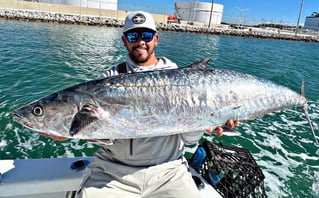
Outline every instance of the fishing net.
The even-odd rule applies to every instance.
[[[206,151],[205,157],[201,164],[200,168],[197,168],[198,172],[218,191],[221,196],[229,198],[238,197],[250,197],[263,198],[267,197],[264,187],[264,175],[249,151],[245,149],[239,147],[231,146],[227,146],[220,143],[213,143],[209,141],[205,141],[198,149],[204,149],[204,153]]]

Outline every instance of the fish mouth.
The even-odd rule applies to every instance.
[[[33,126],[31,124],[27,119],[16,112],[14,112],[13,115],[13,119],[17,122],[23,125],[24,126],[29,127]]]
[[[18,122],[24,118],[19,114],[15,112],[13,114],[13,119]]]

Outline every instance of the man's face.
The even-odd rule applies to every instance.
[[[155,56],[154,51],[154,50],[158,43],[159,35],[147,29],[134,29],[124,34],[122,37],[123,42],[127,49],[130,57],[134,62],[138,64],[142,64],[146,62],[153,56]]]

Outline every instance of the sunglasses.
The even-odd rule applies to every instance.
[[[155,33],[153,32],[143,31],[145,32],[131,32],[125,33],[125,36],[128,42],[133,43],[133,42],[137,42],[140,37],[144,42],[149,42],[153,40],[153,37]]]

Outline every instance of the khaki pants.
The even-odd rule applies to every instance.
[[[131,167],[104,161],[100,161],[97,159],[89,165],[86,171],[86,173],[83,179],[82,187],[78,194],[78,197],[83,197],[96,198],[100,197],[115,198],[124,197],[135,198],[164,198],[168,197],[177,198],[188,198],[186,197],[195,198],[200,197],[199,192],[192,178],[191,174],[182,160],[178,160],[158,165],[145,168]]]

